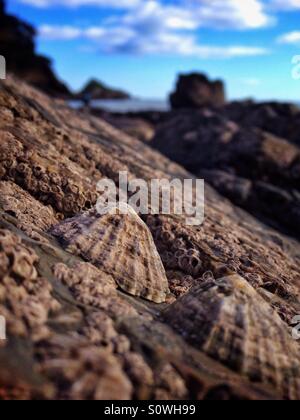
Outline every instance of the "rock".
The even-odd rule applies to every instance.
[[[151,144],[161,152],[199,177],[203,178],[238,205],[243,207],[257,216],[266,216],[270,224],[278,223],[282,230],[288,229],[291,234],[300,237],[299,224],[299,209],[300,149],[296,146],[283,139],[254,127],[245,127],[229,120],[220,113],[206,109],[195,111],[182,111],[173,113],[167,122],[160,125]]]
[[[49,59],[37,54],[35,50],[35,31],[32,26],[16,17],[7,14],[5,8],[5,0],[0,0],[0,52],[5,57],[8,71],[15,74],[21,79],[35,86],[53,96],[66,97],[72,96],[66,85],[59,81],[55,75],[51,67],[51,63]]]
[[[176,90],[170,97],[171,105],[173,109],[192,108],[200,108],[204,106],[220,107],[223,106],[226,100],[225,95],[225,89],[222,81],[211,81],[204,75],[196,73],[186,75],[181,75],[177,83]]]
[[[151,142],[155,134],[155,128],[154,124],[136,116],[115,114],[112,114],[94,109],[90,111],[96,116],[99,116],[113,126],[124,132],[129,135],[138,139],[144,142]]]
[[[286,139],[300,146],[300,138],[299,134],[300,128],[300,108],[294,104],[273,102],[269,103],[257,103],[249,101],[247,102],[234,102],[227,105],[224,109],[224,114],[231,119],[245,126],[251,127],[256,126],[275,135]]]
[[[101,82],[93,79],[88,82],[84,87],[77,95],[78,98],[89,98],[89,100],[114,99],[129,99],[130,95],[124,91],[113,89],[105,85]]]
[[[193,323],[180,317],[181,311],[189,313],[190,307],[185,307],[193,291],[207,282],[237,274],[243,278],[243,308],[254,308],[262,317],[261,331],[267,320],[282,336],[276,335],[276,360],[290,368],[293,355],[288,352],[298,344],[291,344],[291,328],[293,317],[300,313],[300,243],[279,233],[230,203],[208,185],[206,189],[206,217],[202,226],[186,226],[184,215],[139,215],[150,230],[157,251],[163,262],[174,296],[162,304],[147,301],[117,289],[117,276],[111,258],[97,267],[80,252],[75,255],[66,251],[51,233],[60,219],[67,219],[60,226],[71,226],[73,217],[80,221],[83,211],[94,206],[97,181],[106,177],[117,182],[119,171],[127,171],[130,179],[143,178],[149,186],[152,179],[188,179],[191,174],[156,151],[86,112],[80,113],[30,87],[10,75],[0,86],[0,185],[3,196],[0,201],[0,313],[7,318],[7,341],[0,341],[0,396],[7,399],[181,399],[300,399],[300,393],[296,379],[291,387],[278,385],[271,377],[258,383],[252,375],[244,375],[244,369],[237,369],[221,354],[212,353],[201,347],[194,336]],[[211,331],[211,325],[219,320],[227,327],[226,320],[213,311],[213,302],[207,301],[210,317],[207,333]],[[27,229],[19,229],[19,223],[34,228],[35,219],[37,232],[44,238],[43,242],[27,234]],[[239,323],[239,339],[246,337],[250,326]],[[279,160],[281,167],[288,168],[292,151]],[[239,189],[243,198],[248,196],[249,183],[241,183]],[[176,312],[176,326],[166,320],[163,314]],[[259,353],[261,348],[253,341],[251,351],[262,358],[270,356]],[[123,242],[114,245],[114,256],[123,251]],[[237,350],[229,356],[237,362],[241,359]],[[188,324],[187,334],[183,334],[178,325]],[[262,179],[258,179],[260,191],[267,190]],[[233,135],[237,127],[231,123],[227,130]],[[224,300],[230,302],[231,298],[223,286]],[[237,290],[232,292],[232,300],[240,301]],[[253,137],[249,137],[249,148],[251,153]],[[297,378],[296,366],[290,378]],[[278,194],[274,188],[268,195]],[[145,281],[144,274],[140,274],[141,282]],[[277,346],[280,336],[285,339]],[[233,349],[239,349],[240,340]],[[132,256],[137,248],[131,247]]]

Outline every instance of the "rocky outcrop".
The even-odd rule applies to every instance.
[[[153,138],[155,134],[155,125],[147,120],[142,118],[137,115],[130,115],[116,114],[110,113],[96,109],[90,109],[94,116],[99,116],[113,126],[124,132],[129,135],[138,139],[143,142],[150,142]]]
[[[226,100],[225,95],[225,88],[222,81],[211,81],[204,75],[196,73],[186,75],[180,75],[177,83],[175,92],[171,94],[170,99],[171,105],[173,109],[192,108],[199,108],[206,106],[218,107],[223,106]]]
[[[300,244],[266,226],[219,195],[210,187],[206,186],[206,216],[203,226],[185,226],[185,215],[137,215],[142,231],[148,238],[143,247],[139,247],[139,237],[121,220],[105,219],[108,224],[108,236],[100,220],[96,223],[91,211],[96,201],[96,184],[102,177],[117,181],[119,171],[127,171],[130,178],[142,178],[149,184],[152,179],[185,179],[191,177],[190,173],[140,142],[87,113],[73,111],[59,101],[51,99],[16,79],[9,77],[0,87],[0,312],[6,318],[8,339],[0,342],[0,397],[4,399],[180,399],[300,399],[299,366],[296,354],[298,347],[291,334],[292,319],[299,313]],[[146,278],[141,266],[154,258],[164,282],[157,284],[157,277]],[[110,252],[99,258],[111,231],[121,231],[123,240],[117,241],[118,235],[113,234],[107,248]],[[132,261],[135,254],[140,260],[139,277],[127,261]],[[171,293],[163,303],[156,304],[154,297],[167,294],[169,289]],[[91,247],[87,247],[89,238],[95,239],[98,233],[103,235]],[[235,127],[231,124],[227,129],[234,136]],[[280,163],[288,166],[290,154]],[[130,258],[119,262],[126,251]],[[194,324],[189,318],[190,314],[197,317]],[[228,135],[223,138],[224,146],[228,140]],[[198,337],[197,324],[202,329]]]
[[[35,50],[35,31],[33,27],[27,23],[13,16],[7,14],[5,10],[5,0],[0,0],[0,53],[5,57],[7,65],[7,71],[15,74],[22,80],[27,82],[39,88],[49,94],[54,96],[67,97],[71,96],[69,89],[61,82],[56,77],[51,67],[51,63],[49,59],[37,54]]]
[[[203,176],[216,188],[231,199],[237,204],[258,215],[265,215],[271,223],[275,221],[283,228],[287,228],[294,234],[300,237],[300,204],[299,200],[300,162],[300,149],[296,146],[283,139],[254,127],[240,125],[229,120],[221,114],[207,109],[196,111],[182,111],[171,115],[168,121],[160,126],[152,143],[157,149],[173,160],[181,164],[199,177]]]
[[[90,100],[95,100],[100,99],[98,100],[109,99],[126,99],[131,98],[129,94],[123,91],[114,89],[107,86],[97,80],[90,80],[78,94],[77,97],[81,99],[87,98]]]
[[[299,134],[300,128],[300,107],[291,103],[281,103],[277,102],[263,103],[257,103],[249,101],[243,102],[233,102],[227,105],[224,109],[224,115],[229,118],[246,127],[257,127],[269,132],[277,136],[287,139],[287,140],[300,146],[300,138]]]

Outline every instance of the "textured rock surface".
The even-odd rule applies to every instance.
[[[259,216],[263,216],[271,223],[276,223],[299,237],[300,215],[299,189],[300,183],[300,150],[297,146],[258,128],[239,125],[223,116],[221,112],[212,111],[208,109],[203,109],[196,111],[183,111],[171,114],[169,120],[159,126],[152,144],[159,150],[171,159],[181,164],[199,177],[203,177],[222,193],[239,205]]]
[[[185,216],[142,216],[150,230],[163,263],[173,297],[163,304],[156,304],[127,294],[119,289],[114,273],[67,252],[49,232],[59,221],[75,217],[95,204],[96,183],[105,176],[117,181],[120,170],[128,171],[130,177],[140,177],[148,182],[153,178],[191,178],[189,173],[140,142],[115,129],[100,119],[70,110],[61,102],[52,100],[11,77],[0,86],[0,189],[0,311],[8,319],[8,340],[0,343],[0,397],[6,399],[50,398],[67,399],[186,399],[247,399],[300,398],[296,375],[292,392],[272,381],[259,380],[228,364],[224,357],[209,353],[188,335],[183,334],[165,318],[164,312],[170,313],[179,305],[184,314],[184,300],[193,300],[194,290],[204,284],[234,274],[241,276],[251,293],[243,293],[245,308],[254,307],[262,314],[268,313],[267,321],[272,331],[279,331],[284,341],[276,347],[276,358],[291,361],[297,344],[291,339],[292,318],[299,313],[300,246],[298,242],[282,235],[235,207],[207,186],[205,223],[199,227],[185,226]],[[249,330],[240,323],[237,333],[241,340],[246,340]],[[177,311],[176,315],[183,324],[188,320]],[[212,316],[208,321],[207,326],[219,318]],[[254,353],[261,350],[254,344]]]
[[[121,130],[130,136],[135,137],[144,142],[150,142],[153,138],[155,134],[155,128],[154,124],[138,116],[122,115],[115,115],[104,112],[97,110],[93,110],[93,114],[100,117],[106,121],[110,124]]]
[[[300,146],[300,108],[294,104],[276,103],[277,102],[259,104],[252,102],[234,102],[227,105],[224,109],[224,114],[231,119],[246,126],[256,126],[275,135],[286,139]]]
[[[177,83],[175,92],[170,97],[171,105],[173,109],[195,108],[199,108],[206,106],[220,107],[226,102],[225,93],[225,88],[222,81],[210,81],[205,75],[194,73],[195,74],[181,75]]]

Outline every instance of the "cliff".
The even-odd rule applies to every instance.
[[[0,0],[0,53],[5,57],[7,65],[7,71],[15,74],[22,80],[27,82],[41,89],[50,95],[64,97],[72,96],[69,90],[63,83],[58,80],[51,67],[51,61],[47,58],[36,53],[35,48],[35,29],[29,24],[17,18],[6,13],[4,0]]]

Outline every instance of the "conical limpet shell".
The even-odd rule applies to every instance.
[[[163,303],[169,293],[168,283],[163,265],[154,243],[151,233],[146,225],[132,209],[126,214],[108,214],[101,216],[95,211],[90,211],[63,222],[52,229],[51,233],[59,239],[67,251],[80,256],[114,277],[120,288],[132,295],[139,296],[157,303]]]
[[[277,314],[246,281],[238,275],[234,275],[218,280],[209,280],[194,288],[165,311],[164,316],[168,323],[181,334],[191,344],[215,359],[247,377],[254,382],[268,384],[277,389],[284,398],[295,399],[300,399],[300,375],[299,348],[293,340],[287,327]]]

